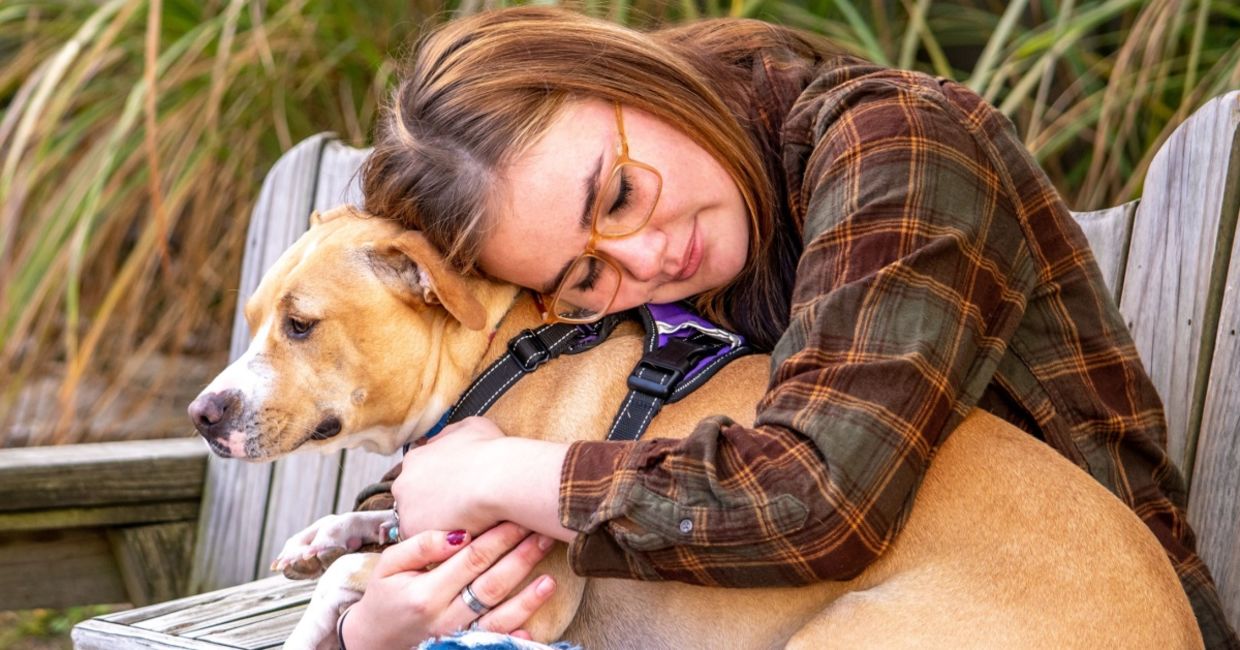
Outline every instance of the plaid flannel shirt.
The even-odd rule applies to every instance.
[[[751,428],[719,416],[702,422],[687,439],[574,443],[562,468],[561,524],[580,533],[569,550],[573,568],[581,574],[728,586],[792,585],[852,578],[883,553],[898,533],[935,449],[974,406],[981,406],[1038,436],[1099,480],[1137,513],[1165,547],[1194,607],[1209,647],[1237,647],[1206,567],[1194,552],[1194,535],[1186,523],[1184,481],[1165,453],[1165,420],[1160,402],[1082,233],[1059,195],[1022,144],[1009,121],[970,90],[949,81],[839,57],[811,66],[762,55],[755,57],[753,127],[781,164],[784,198],[804,243],[794,287],[790,325],[773,353],[771,384]]]

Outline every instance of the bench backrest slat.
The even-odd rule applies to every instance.
[[[1235,213],[1225,214],[1223,203],[1226,174],[1235,148],[1236,107],[1240,92],[1232,92],[1207,104],[1182,124],[1161,148],[1151,163],[1133,226],[1120,305],[1144,363],[1164,403],[1168,425],[1168,454],[1189,477],[1207,380],[1206,376],[1217,323],[1221,285],[1219,258],[1225,260],[1231,246],[1219,237],[1234,228]]]
[[[1128,245],[1135,213],[1139,202],[1133,201],[1119,206],[1091,212],[1072,213],[1075,219],[1084,232],[1101,270],[1104,280],[1111,291],[1113,299],[1118,303],[1122,292]]]
[[[1197,533],[1200,552],[1216,580],[1229,620],[1235,625],[1240,624],[1240,238],[1235,237],[1237,219],[1240,219],[1240,128],[1232,134],[1233,147],[1228,175],[1217,180],[1223,196],[1223,213],[1231,215],[1231,229],[1219,238],[1231,237],[1230,262],[1220,261],[1219,268],[1228,268],[1223,287],[1219,321],[1202,413],[1190,494],[1189,517]],[[1230,123],[1234,126],[1240,119],[1240,94],[1232,94]]]

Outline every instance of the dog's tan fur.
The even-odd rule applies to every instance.
[[[910,518],[891,549],[855,579],[796,588],[724,589],[669,583],[579,578],[568,570],[565,552],[554,552],[537,571],[551,571],[560,586],[552,602],[528,626],[538,640],[568,639],[591,650],[607,648],[1046,647],[1200,648],[1202,640],[1183,591],[1161,546],[1132,512],[1086,474],[1039,441],[983,411],[973,411],[941,446],[916,496]],[[396,224],[340,209],[325,215],[278,261],[246,307],[250,326],[267,338],[255,342],[269,389],[229,447],[253,460],[268,460],[303,446],[329,449],[359,445],[388,453],[427,428],[518,331],[540,322],[533,301],[511,286],[453,274],[417,233],[402,232]],[[564,442],[602,435],[625,392],[623,379],[641,352],[638,338],[628,329],[587,354],[563,357],[518,383],[488,414],[504,431]],[[704,388],[662,411],[646,436],[675,437],[688,433],[701,418],[721,412],[747,423],[767,384],[769,358],[752,355],[732,363]],[[307,433],[328,410],[342,419],[344,432],[330,441],[307,441]],[[289,341],[279,324],[289,313],[320,321],[306,341]],[[355,586],[363,585],[369,566],[364,562],[349,571]]]

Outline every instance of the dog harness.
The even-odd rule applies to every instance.
[[[429,438],[437,434],[446,426],[470,416],[483,414],[521,378],[562,354],[576,354],[592,348],[607,339],[618,324],[629,318],[641,321],[645,331],[643,353],[627,379],[628,392],[608,431],[607,440],[638,440],[664,405],[678,401],[702,385],[731,360],[753,352],[741,335],[723,329],[692,312],[682,303],[646,305],[584,325],[556,324],[524,330],[507,343],[508,351],[483,372],[424,437]]]

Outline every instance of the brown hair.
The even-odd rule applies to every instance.
[[[778,162],[742,123],[754,98],[749,91],[754,52],[774,48],[790,57],[816,59],[823,48],[793,31],[754,21],[716,20],[647,34],[562,9],[527,6],[485,13],[451,22],[428,35],[417,47],[411,64],[404,72],[381,121],[374,150],[362,173],[366,210],[420,230],[462,271],[473,270],[494,211],[492,193],[506,164],[535,142],[566,101],[575,96],[587,96],[634,106],[676,126],[718,160],[740,189],[752,220],[748,264],[729,285],[697,296],[696,305],[705,315],[735,328],[764,349],[772,346],[787,325],[789,296],[800,244],[794,227],[787,226],[787,210],[776,190]]]

